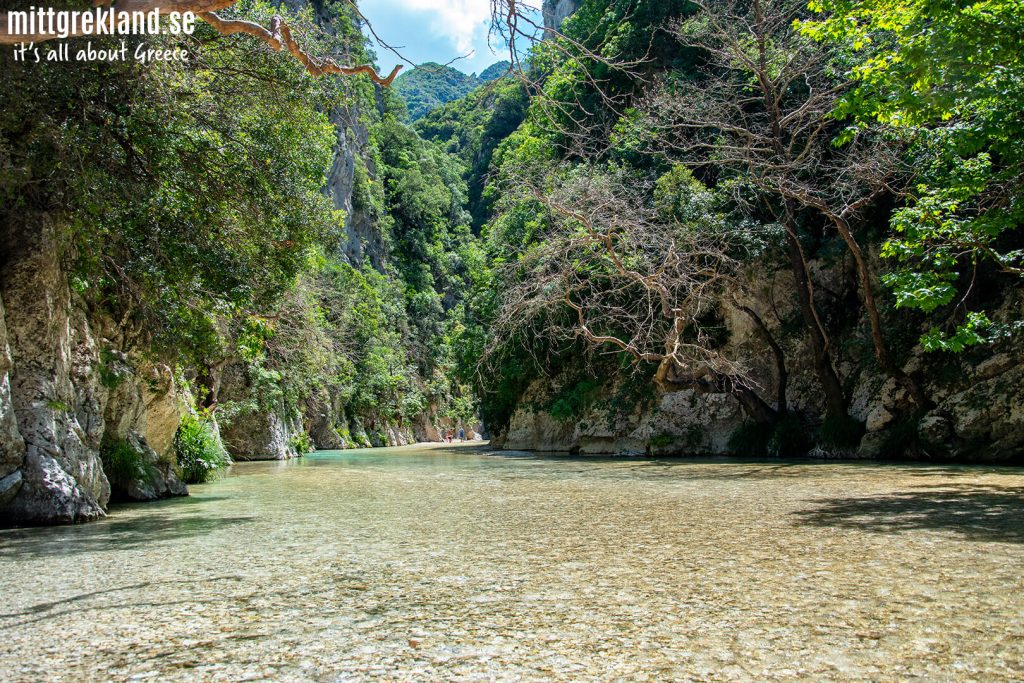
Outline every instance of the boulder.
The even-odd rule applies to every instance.
[[[178,476],[173,463],[162,457],[150,446],[144,436],[133,431],[128,433],[127,444],[137,452],[145,464],[146,476],[134,479],[125,485],[124,494],[129,500],[144,501],[176,496],[188,496],[188,489]]]
[[[300,456],[292,444],[293,437],[301,432],[301,425],[295,424],[286,415],[282,405],[269,410],[259,406],[260,400],[250,379],[247,367],[241,361],[224,366],[218,398],[221,404],[236,402],[243,408],[220,423],[220,434],[226,448],[232,459],[240,461],[263,460],[284,460]]]

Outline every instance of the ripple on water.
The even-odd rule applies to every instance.
[[[107,520],[79,527],[0,530],[0,679],[11,681],[125,679],[228,681],[437,680],[711,679],[728,680],[901,678],[1011,680],[1024,676],[1024,475],[1010,469],[860,464],[589,459],[493,454],[479,447],[434,446],[321,454],[288,463],[242,463],[220,481],[194,488],[192,498],[115,508]]]

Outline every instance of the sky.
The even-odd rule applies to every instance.
[[[494,63],[508,58],[504,45],[488,46],[487,38],[490,13],[490,0],[360,0],[360,10],[372,24],[376,33],[416,64],[431,61],[443,64],[472,52],[470,57],[456,60],[452,66],[466,73],[477,73]],[[374,45],[382,73],[387,73],[400,60],[393,53]]]

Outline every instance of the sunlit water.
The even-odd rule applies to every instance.
[[[17,681],[109,679],[339,681],[385,678],[391,680],[830,680],[992,680],[1024,678],[1024,473],[999,469],[806,463],[797,464],[552,458],[493,454],[484,449],[436,446],[320,454],[289,463],[246,463],[186,499],[114,508],[108,520],[84,526],[0,531],[0,679]]]

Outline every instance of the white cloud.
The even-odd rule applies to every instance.
[[[460,54],[465,54],[472,50],[476,38],[486,31],[485,23],[490,17],[490,0],[395,0],[396,4],[408,10],[431,15],[429,29],[449,39]]]

